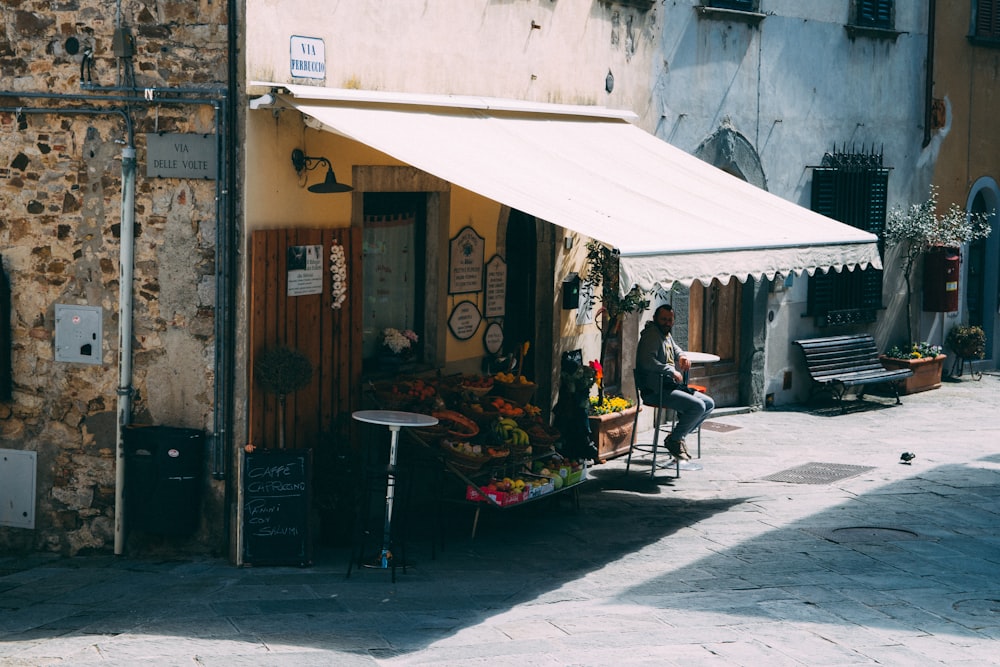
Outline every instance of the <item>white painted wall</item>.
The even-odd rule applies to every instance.
[[[845,29],[850,7],[849,0],[804,3],[792,0],[761,1],[761,11],[768,15],[755,28],[741,22],[700,18],[693,7],[702,3],[689,0],[664,7],[661,61],[655,74],[656,135],[691,153],[727,121],[756,148],[770,192],[809,208],[812,169],[833,146],[873,146],[884,151],[886,165],[892,168],[889,182],[889,205],[911,203],[928,190],[930,171],[916,168],[921,155],[926,46],[926,1],[896,2],[896,29],[902,32],[895,41],[860,37],[852,41]],[[791,340],[824,334],[802,315],[806,306],[806,279],[796,276],[791,287],[771,294],[768,307],[774,318],[768,323],[765,374],[766,393],[774,393],[777,404],[805,399],[808,382]],[[884,339],[903,322],[898,309],[904,305],[901,285],[897,288],[891,275],[886,280],[885,304],[890,307],[875,324],[864,327]],[[793,369],[793,390],[782,391],[783,374]],[[886,266],[894,268],[892,256]]]

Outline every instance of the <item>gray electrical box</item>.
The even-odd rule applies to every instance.
[[[103,315],[101,307],[55,304],[55,361],[95,364],[102,364],[102,323]]]
[[[35,451],[0,449],[0,526],[6,526],[33,529],[35,525],[35,503],[37,456]]]

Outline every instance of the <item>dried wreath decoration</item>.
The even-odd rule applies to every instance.
[[[338,310],[346,299],[347,293],[347,283],[346,260],[344,249],[337,241],[333,241],[330,252],[330,266],[332,290],[332,300],[331,307]]]

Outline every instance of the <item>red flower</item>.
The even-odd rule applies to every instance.
[[[598,360],[591,360],[588,365],[595,371],[595,379],[598,385],[602,384],[603,374],[603,368]]]

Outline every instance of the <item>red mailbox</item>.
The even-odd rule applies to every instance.
[[[961,257],[958,249],[952,248],[939,248],[928,252],[924,258],[923,310],[930,312],[953,312],[958,310],[959,302],[959,282]]]

